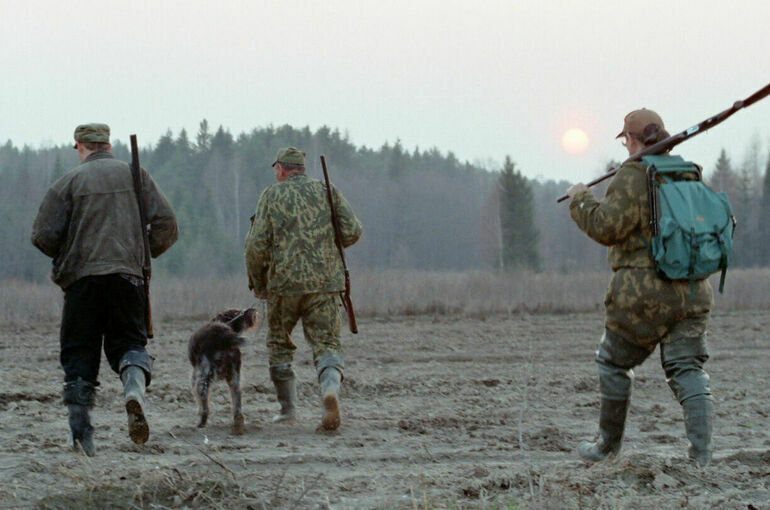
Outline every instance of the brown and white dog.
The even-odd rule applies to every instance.
[[[193,367],[191,379],[192,390],[198,404],[199,428],[206,426],[209,410],[209,396],[210,386],[215,376],[227,382],[230,392],[233,417],[233,434],[242,434],[244,430],[244,418],[241,405],[241,390],[240,383],[241,357],[240,346],[246,341],[240,334],[254,327],[258,320],[255,307],[244,310],[230,309],[219,313],[208,323],[196,331],[189,340],[188,349],[189,359]]]

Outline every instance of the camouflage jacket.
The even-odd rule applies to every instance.
[[[649,222],[650,213],[647,196],[646,165],[641,162],[631,162],[622,166],[609,184],[605,197],[599,202],[590,191],[579,193],[574,196],[570,204],[570,215],[581,230],[594,240],[609,247],[608,254],[608,261],[613,271],[623,268],[650,268],[654,267],[647,245],[652,237]]]
[[[84,162],[61,177],[50,188],[44,198],[34,223],[31,242],[46,255],[53,258],[51,279],[63,289],[85,276],[119,273],[141,276],[144,259],[144,250],[137,202],[130,168],[127,163],[115,159],[111,153],[101,151],[90,154]],[[177,239],[178,229],[174,214],[168,202],[149,174],[142,170],[151,255],[155,258],[168,249]]]
[[[303,174],[297,174],[268,187],[260,197],[250,230],[245,241],[245,258],[250,290],[260,293],[266,289],[269,294],[290,295],[340,291],[344,290],[344,272],[341,260],[335,244],[330,211],[326,191],[322,183]],[[344,247],[354,244],[362,234],[361,224],[340,192],[333,186],[332,193],[339,222]]]

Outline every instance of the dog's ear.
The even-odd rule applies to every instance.
[[[252,307],[243,311],[226,323],[236,332],[242,332],[251,328],[257,323],[257,316],[256,309]]]

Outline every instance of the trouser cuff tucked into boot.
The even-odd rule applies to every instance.
[[[273,422],[278,423],[296,423],[296,377],[290,363],[286,363],[269,368],[270,376],[276,390],[276,397],[281,407],[280,414],[273,417]]]
[[[344,379],[344,356],[340,354],[332,354],[327,352],[321,355],[316,362],[316,369],[320,382],[320,378],[323,372],[328,368],[335,368],[339,372],[342,379]]]
[[[146,351],[132,351],[134,350],[125,352],[120,361],[118,370],[122,377],[125,368],[132,366],[141,368],[144,373],[145,383],[145,387],[149,386],[151,382],[153,359]]]
[[[149,427],[144,415],[145,405],[144,393],[145,387],[149,385],[150,379],[152,360],[146,352],[138,351],[127,351],[120,361],[120,377],[124,387],[125,404],[128,420],[129,436],[134,443],[144,444],[149,436]]]
[[[70,429],[69,443],[75,451],[82,450],[87,456],[93,456],[95,452],[93,441],[93,428],[90,422],[89,410],[93,407],[95,396],[95,386],[79,377],[76,381],[69,381],[64,384],[63,395],[63,400],[68,406],[68,421]]]

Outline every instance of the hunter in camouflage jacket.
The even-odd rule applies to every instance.
[[[294,174],[283,181],[271,185],[262,193],[245,242],[245,257],[250,289],[259,295],[266,291],[270,295],[293,296],[315,293],[326,293],[344,290],[344,272],[340,256],[335,245],[329,205],[325,188],[321,182],[302,174]],[[362,227],[348,203],[338,190],[332,186],[332,193],[344,248],[356,243],[362,233]]]
[[[650,213],[647,196],[646,165],[640,162],[631,162],[622,166],[612,180],[603,199],[599,202],[590,191],[578,192],[570,202],[570,215],[581,230],[594,240],[608,247],[608,261],[614,273],[605,297],[607,329],[652,351],[658,342],[668,343],[677,339],[697,337],[705,334],[713,301],[712,291],[708,280],[696,281],[691,296],[689,282],[664,280],[657,275],[648,248],[651,237],[649,221]]]

